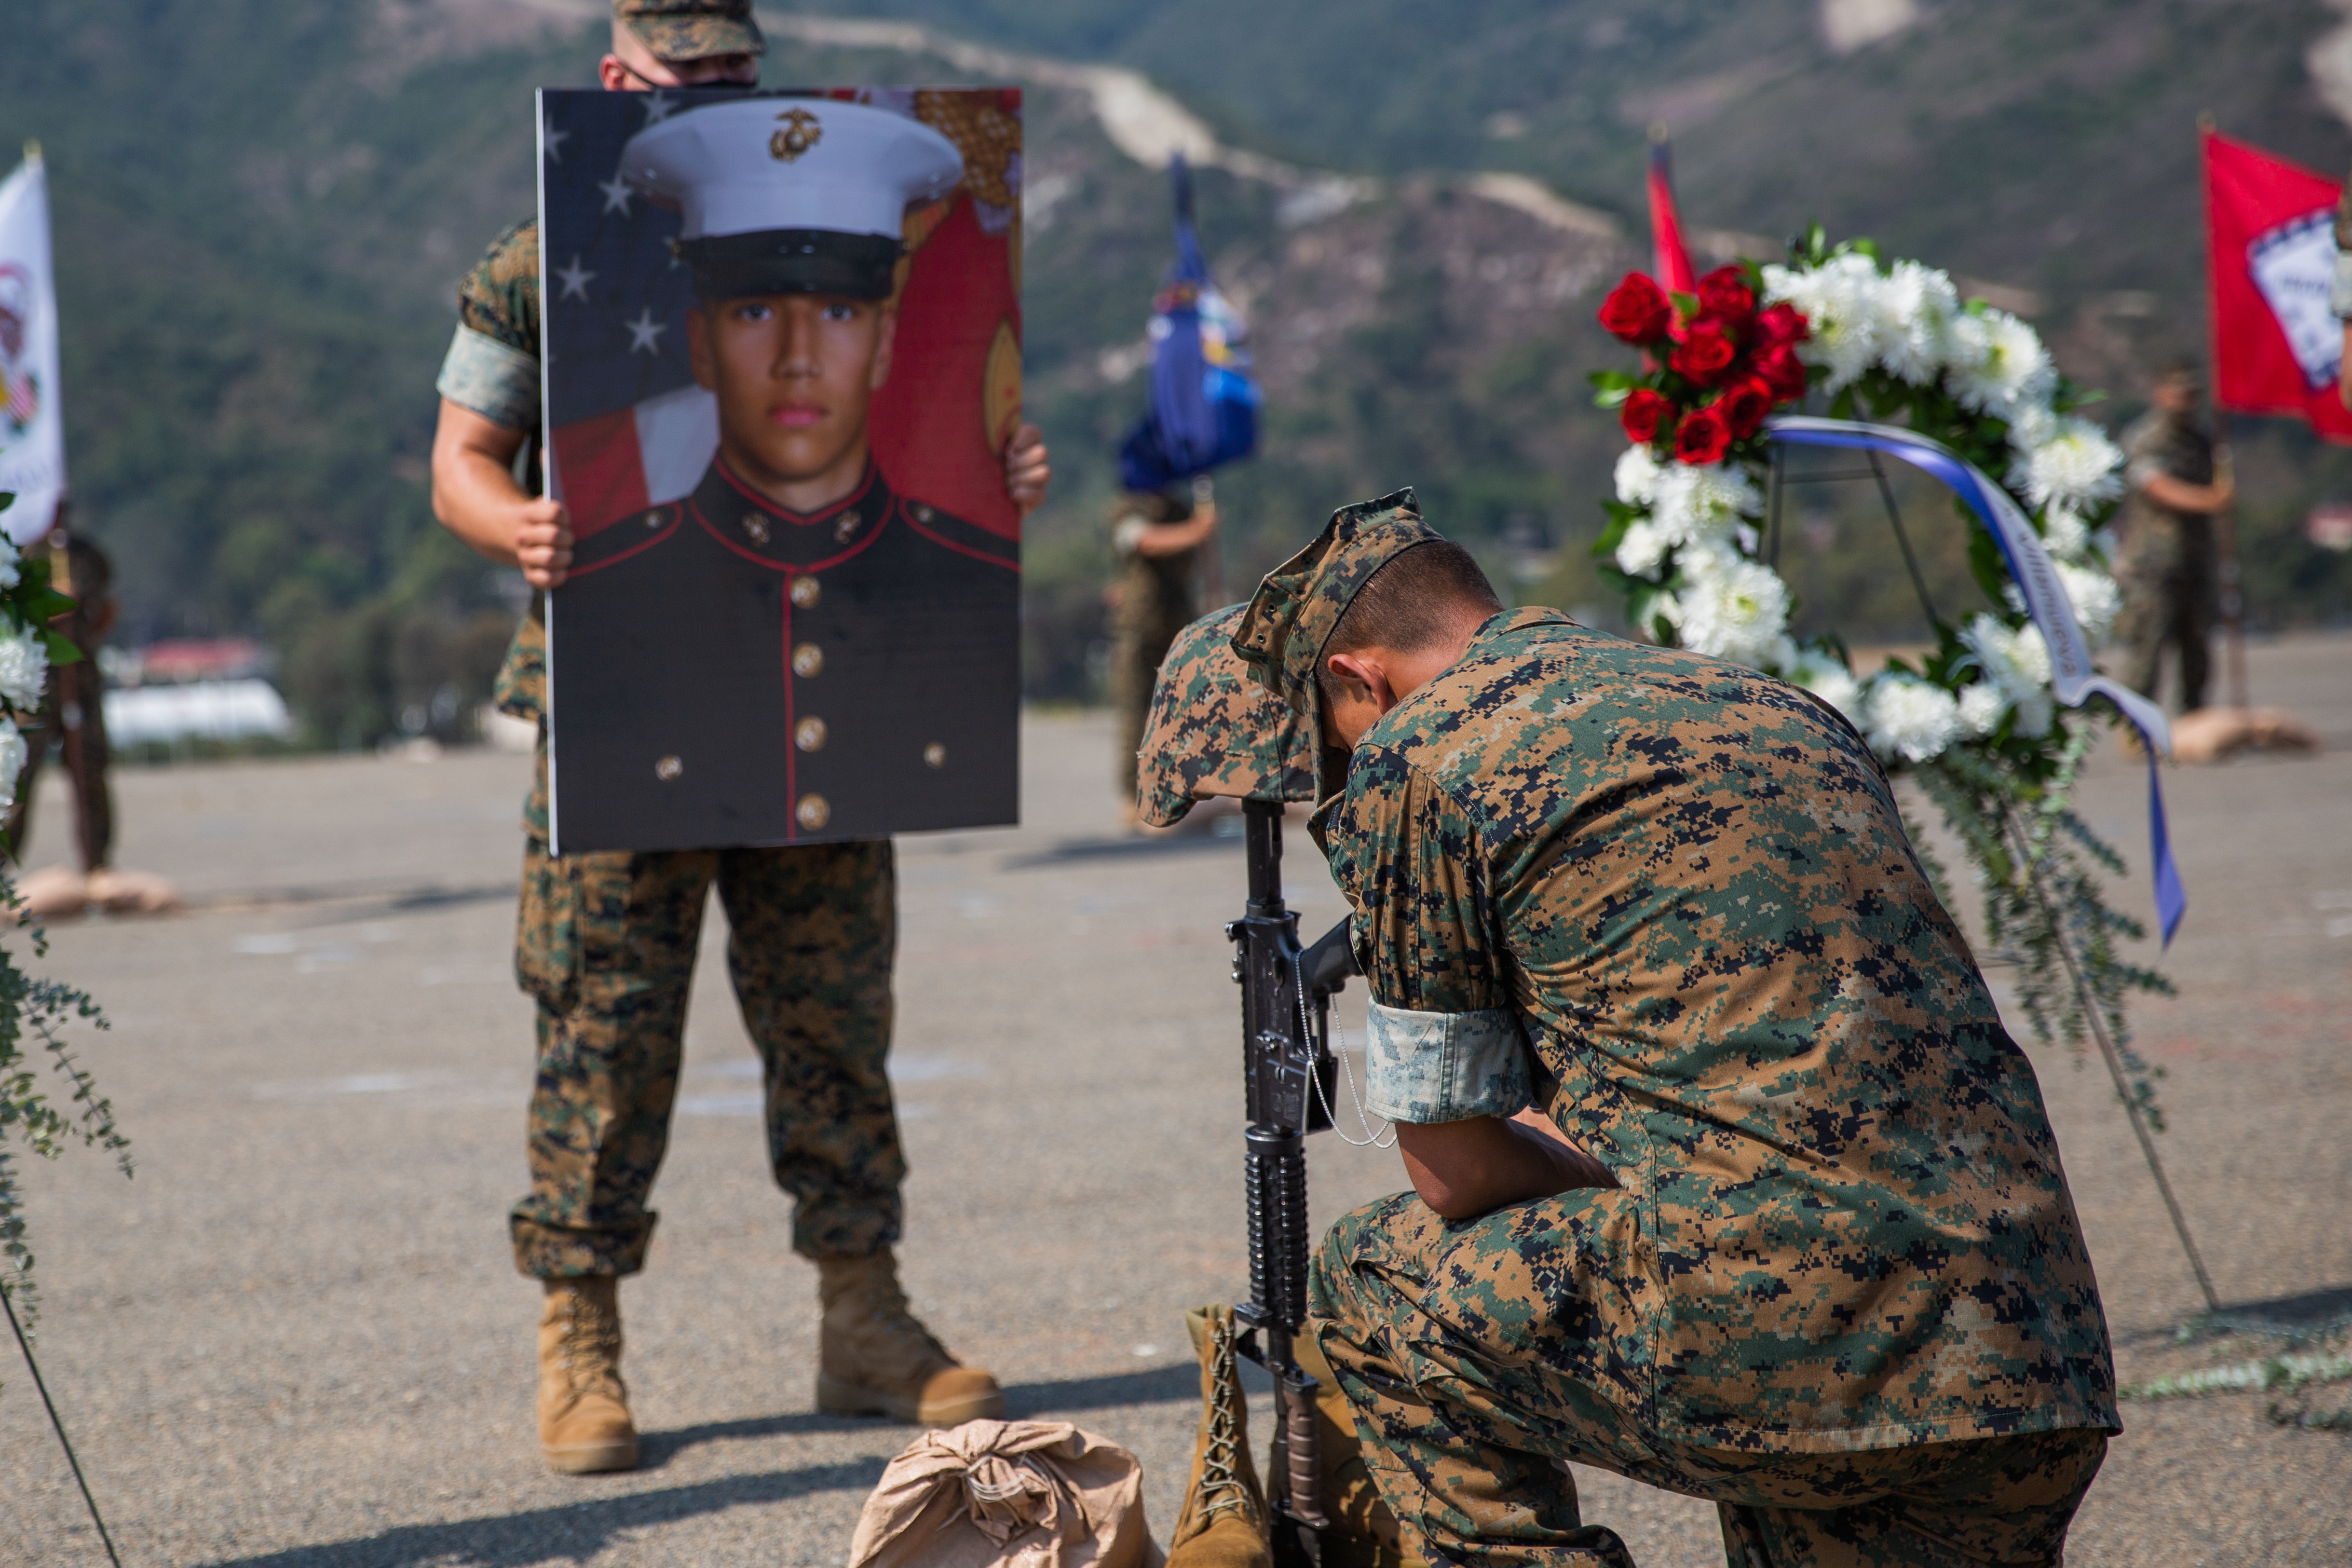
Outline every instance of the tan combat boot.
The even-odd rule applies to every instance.
[[[547,1280],[544,1309],[540,1327],[538,1417],[541,1452],[551,1470],[572,1474],[633,1469],[638,1463],[638,1443],[618,1365],[624,1344],[614,1276]]]
[[[1005,1411],[1002,1389],[991,1373],[961,1364],[909,1312],[891,1252],[886,1249],[869,1257],[820,1259],[821,1341],[816,1397],[819,1410],[830,1414],[879,1415],[931,1427],[949,1427],[977,1418],[1001,1418]]]
[[[1171,1541],[1167,1568],[1270,1568],[1269,1512],[1249,1449],[1244,1396],[1239,1382],[1235,1350],[1236,1326],[1231,1307],[1219,1305],[1193,1309],[1187,1313],[1187,1327],[1200,1362],[1203,1409],[1182,1507]]]

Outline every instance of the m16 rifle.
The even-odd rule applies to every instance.
[[[1306,1321],[1308,1268],[1315,1236],[1309,1228],[1305,1147],[1307,1134],[1329,1128],[1337,1062],[1328,1046],[1328,1002],[1356,970],[1345,918],[1309,946],[1300,945],[1297,915],[1284,904],[1281,878],[1284,805],[1279,801],[1247,798],[1242,802],[1248,882],[1246,911],[1223,929],[1236,947],[1233,975],[1241,988],[1247,1124],[1245,1164],[1252,1299],[1235,1310],[1245,1327],[1238,1349],[1267,1370],[1276,1390],[1276,1430],[1267,1477],[1275,1568],[1318,1568],[1329,1520],[1324,1511],[1315,1402],[1317,1381],[1297,1364],[1293,1345]]]

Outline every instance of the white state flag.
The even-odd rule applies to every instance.
[[[59,388],[58,340],[45,168],[37,151],[31,151],[24,162],[0,184],[0,491],[16,493],[16,501],[0,518],[11,540],[24,545],[47,534],[65,488],[66,471]]]

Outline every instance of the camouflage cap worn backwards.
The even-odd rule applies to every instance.
[[[1152,827],[1171,827],[1184,817],[1195,801],[1213,796],[1285,801],[1315,800],[1316,748],[1303,716],[1256,685],[1231,645],[1244,608],[1237,604],[1196,621],[1178,634],[1160,665],[1139,758],[1138,813]]]
[[[1421,519],[1414,492],[1409,488],[1337,510],[1317,539],[1267,576],[1247,605],[1232,640],[1233,652],[1249,667],[1252,677],[1305,717],[1305,733],[1318,741],[1322,733],[1320,695],[1316,674],[1326,643],[1360,590],[1382,567],[1402,551],[1443,538]],[[1328,795],[1339,780],[1318,778],[1319,792]]]
[[[734,54],[763,55],[765,43],[752,15],[750,0],[614,0],[614,16],[656,57],[666,61],[691,61]]]

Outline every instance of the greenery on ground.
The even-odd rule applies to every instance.
[[[1375,200],[1286,224],[1277,191],[1214,172],[1202,181],[1201,224],[1220,275],[1251,310],[1269,391],[1263,455],[1223,476],[1229,594],[1295,545],[1337,504],[1406,484],[1530,600],[1605,604],[1586,558],[1615,448],[1610,418],[1586,404],[1581,372],[1611,361],[1591,311],[1641,246],[1559,231],[1460,191],[1467,170],[1528,173],[1639,233],[1643,125],[1669,121],[1689,224],[1775,236],[1811,218],[2030,295],[2063,366],[2130,414],[2146,368],[2201,338],[2194,112],[2210,107],[2230,131],[2333,172],[2352,147],[2311,86],[2305,50],[2343,18],[2320,0],[2239,8],[2164,0],[1923,7],[1919,27],[1850,55],[1828,50],[1806,0],[1672,0],[1632,14],[1597,0],[1475,0],[1445,8],[1389,1],[821,0],[806,10],[919,20],[956,37],[1145,69],[1240,146],[1387,181]],[[429,517],[425,466],[455,282],[491,235],[531,207],[530,89],[588,80],[602,9],[479,0],[223,0],[200,7],[99,0],[21,0],[0,53],[0,149],[38,138],[50,162],[65,312],[65,405],[80,517],[118,559],[128,642],[174,634],[260,634],[311,744],[361,746],[416,727],[449,734],[485,695],[518,586],[451,541]],[[1034,88],[1029,97],[1028,398],[1055,449],[1056,496],[1030,526],[1025,636],[1033,696],[1096,696],[1111,450],[1143,402],[1132,355],[1168,246],[1165,183],[1114,150],[1076,93]],[[2300,521],[2315,499],[2352,497],[2352,463],[2275,421],[2240,433],[2250,603],[2263,624],[2352,615],[2352,561],[2302,541]],[[1863,504],[1810,497],[1790,575],[1810,615],[1889,643],[1915,637],[1900,560]],[[810,49],[779,36],[764,71],[770,84],[964,79],[941,60],[914,54]]]

